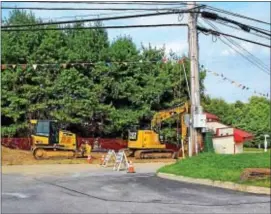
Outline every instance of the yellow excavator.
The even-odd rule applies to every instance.
[[[30,120],[33,129],[31,137],[32,143],[32,148],[33,156],[37,159],[46,159],[54,157],[59,157],[72,158],[76,157],[77,153],[79,149],[77,145],[76,136],[75,134],[69,131],[61,130],[58,122],[53,120]]]
[[[181,122],[181,133],[182,149],[184,149],[184,145],[187,145],[187,127],[185,121],[185,115],[188,115],[190,111],[190,107],[188,102],[183,105],[175,107],[170,109],[160,111],[155,114],[152,119],[151,124],[151,129],[145,130],[135,128],[128,130],[128,148],[131,156],[133,156],[137,159],[152,158],[172,158],[176,157],[174,150],[166,149],[165,140],[160,133],[160,128],[162,122],[177,115],[180,116]]]

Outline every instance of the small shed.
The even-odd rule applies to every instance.
[[[252,139],[253,139],[253,135],[250,133],[243,130],[231,127],[224,124],[220,122],[219,118],[215,115],[208,112],[206,112],[207,124],[207,128],[213,132],[213,144],[215,152],[221,154],[233,154],[242,153],[243,151],[243,144],[248,141]]]

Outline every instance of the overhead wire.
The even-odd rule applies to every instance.
[[[221,9],[210,6],[206,6],[207,9],[218,12],[223,13],[229,15],[230,15],[241,18],[248,20],[254,21],[260,23],[265,24],[271,26],[271,23],[257,19],[246,16],[236,13],[231,12],[226,10]]]
[[[123,28],[132,27],[136,27],[134,26],[101,26],[102,29],[102,27],[107,28],[111,28],[119,27]],[[238,37],[234,37],[233,35],[226,34],[219,32],[215,31],[218,33],[224,36],[229,36],[234,38],[238,38]],[[253,43],[256,44],[271,48],[268,46],[264,44],[258,43]],[[143,16],[147,15],[148,16],[153,16],[149,14],[138,14],[139,16],[143,15]],[[267,32],[271,32],[264,29],[258,28],[257,29],[263,30]],[[27,29],[12,29],[14,30],[29,30]],[[242,40],[245,41],[251,42],[253,41],[245,40],[246,39]],[[240,17],[246,17],[244,16],[237,14]],[[33,30],[42,30],[40,29],[30,29]],[[252,19],[255,21],[259,21],[260,20]],[[144,9],[140,9],[137,11],[141,11]],[[48,24],[42,23],[42,25],[46,25]],[[4,28],[6,27],[10,27],[12,26],[4,26]],[[96,15],[93,14],[93,16],[98,16],[98,14]],[[159,15],[165,15],[160,13],[159,13]],[[115,20],[116,17],[112,17],[113,18],[115,18],[112,20]],[[148,27],[146,26],[139,26],[142,27]],[[17,27],[14,25],[13,25],[12,27]],[[56,24],[54,23],[48,23],[51,24]],[[239,40],[240,39],[243,39],[241,38],[239,36]],[[158,7],[158,10],[161,10],[161,8],[159,9]],[[266,22],[265,22],[267,24],[271,24]],[[172,11],[173,12],[172,14],[176,13]],[[230,13],[229,11],[228,15]],[[108,18],[112,18],[110,17],[108,17]],[[98,22],[100,20],[99,18]],[[78,20],[76,20],[77,23]],[[81,20],[79,21],[80,23],[81,21]],[[173,23],[172,27],[174,25]],[[51,28],[47,29],[50,30],[50,29]],[[7,29],[10,30],[12,30],[11,29]],[[219,39],[221,39],[220,36]],[[69,3],[71,2],[66,2]],[[178,25],[177,23],[176,26]],[[92,28],[91,26],[90,29]],[[236,42],[235,45],[237,44]],[[268,74],[270,75],[269,72]],[[62,1],[61,3],[63,3]],[[78,3],[77,1],[76,3]],[[155,10],[157,10],[156,8]],[[83,20],[82,22],[84,22]],[[24,26],[26,26],[25,24]],[[33,26],[32,24],[31,26]],[[22,27],[21,25],[20,27]],[[214,30],[213,32],[215,32]],[[130,19],[130,16],[129,17]],[[18,28],[18,25],[17,26]]]
[[[99,11],[136,11],[155,11],[160,10],[160,11],[172,9],[178,9],[181,7],[161,8],[82,8],[68,7],[70,8],[64,7],[5,7],[5,6],[0,9],[7,10],[12,10],[16,9],[21,10],[78,10],[82,11],[80,10],[86,11],[84,10]]]
[[[261,35],[253,32],[248,32],[241,29],[237,27],[230,25],[227,23],[223,21],[217,20],[215,20],[216,23],[229,27],[237,30],[240,31],[250,34],[255,35],[255,36],[270,40],[271,40],[271,38],[266,36]]]
[[[63,24],[78,23],[87,22],[106,21],[117,20],[124,19],[137,18],[154,16],[167,15],[185,13],[190,13],[192,9],[188,10],[172,10],[164,12],[149,13],[141,14],[129,15],[108,17],[98,18],[88,19],[74,20],[70,20],[54,22],[46,22],[33,24],[15,25],[7,25],[1,26],[2,29],[7,28],[12,28],[27,27],[31,27],[49,25],[58,25]]]
[[[76,1],[72,2],[72,1],[67,2],[63,1],[42,1],[45,3],[66,3],[70,4],[79,3],[89,4],[108,5],[114,5],[119,4],[124,5],[122,4],[129,5],[171,5],[169,6],[176,5],[187,5],[190,3],[179,1],[180,2],[176,1],[113,1],[93,1],[89,2],[81,1]],[[225,10],[221,9],[211,6],[206,5],[206,9],[222,13],[249,20],[264,24],[271,25],[271,23],[257,19],[251,17],[245,16],[241,14],[235,13]],[[43,2],[37,1],[30,1],[34,3],[36,2],[41,3]],[[196,4],[199,5],[204,5],[202,4]]]
[[[230,19],[226,17],[223,17],[219,15],[216,13],[204,11],[201,13],[201,17],[206,19],[215,20],[226,21],[224,22],[230,23],[236,25],[245,31],[250,32],[252,30],[259,33],[266,35],[271,37],[271,35],[269,31],[268,33],[265,29],[263,30],[258,28],[247,24],[242,23],[233,19]]]
[[[129,13],[130,14],[135,14],[139,12],[143,13],[145,12],[141,10],[135,10],[131,11],[127,11],[111,12],[101,13],[101,12],[93,14],[76,15],[70,16],[51,17],[47,17],[41,18],[38,19],[43,21],[48,20],[57,20],[71,18],[75,18],[80,17],[78,18],[91,17],[99,17],[107,15],[116,15]],[[180,5],[179,7],[175,7],[178,9],[181,9]],[[168,7],[168,9],[173,9],[175,9],[171,7],[171,8]],[[161,9],[157,8],[156,11],[158,11]],[[144,11],[146,12],[148,12],[148,10]]]
[[[77,3],[84,4],[90,4],[107,5],[123,5],[121,4],[130,5],[177,5],[181,4],[182,5],[186,5],[186,3],[181,1],[178,2],[174,1],[88,1],[90,2],[84,1],[41,1],[31,1],[31,3],[54,3],[71,4],[79,4]]]
[[[263,43],[257,42],[250,40],[240,37],[229,34],[224,33],[219,31],[217,31],[210,29],[205,28],[200,26],[197,26],[197,29],[207,35],[211,34],[215,36],[216,36],[220,37],[218,36],[223,35],[225,36],[234,38],[240,40],[255,44],[259,45],[264,47],[271,48],[271,46]]]
[[[270,75],[269,70],[270,72],[270,70],[266,64],[264,64],[264,62],[257,57],[251,53],[246,49],[232,39],[230,38],[225,37],[228,41],[229,42],[235,46],[236,47],[241,49],[251,56],[253,58],[252,61],[252,62],[256,62],[256,64],[257,64],[263,69]],[[210,22],[206,20],[205,20],[207,23],[208,24],[216,30],[218,30],[220,29],[215,26]]]
[[[151,24],[149,25],[122,25],[104,26],[100,26],[82,27],[72,27],[52,28],[29,28],[21,29],[23,28],[17,29],[3,29],[2,32],[6,32],[17,31],[15,32],[22,31],[38,31],[57,30],[76,30],[95,29],[113,29],[132,28],[144,28],[163,27],[174,27],[183,26],[187,26],[187,24]]]
[[[254,92],[254,94],[257,94],[261,96],[267,97],[270,95],[267,93],[259,93],[258,90],[255,90],[250,87],[248,87],[242,84],[238,83],[238,82],[231,79],[230,79],[221,73],[220,74],[216,72],[210,70],[206,68],[205,67],[205,71],[207,71],[207,72],[212,74],[217,77],[222,77],[224,81],[226,80],[232,83],[234,83],[238,85],[239,88],[240,86],[241,85],[243,89],[245,89],[250,90]],[[198,60],[196,61],[199,63],[201,63]]]
[[[236,45],[235,41],[234,41],[231,39],[224,36],[224,38],[230,43],[228,43],[225,41],[220,37],[218,37],[219,40],[232,49],[246,59],[255,66],[259,68],[262,71],[270,75],[270,74],[267,67],[263,62],[248,51],[244,48],[239,45],[240,44]],[[242,49],[251,55],[253,59],[250,58],[242,53],[238,48],[240,49],[240,48]],[[211,23],[206,20],[202,20],[204,21],[215,30],[220,30],[217,28]],[[255,62],[256,60],[256,64]]]
[[[119,12],[114,12],[98,13],[89,14],[79,15],[68,16],[52,17],[48,17],[40,18],[39,20],[45,21],[46,20],[57,20],[69,18],[75,18],[80,17],[78,18],[91,17],[100,17],[108,15],[116,15],[129,13],[130,14],[135,14],[139,12],[143,13],[141,12],[143,11],[130,11],[124,12],[126,11],[121,11]],[[146,12],[148,12],[147,10]]]

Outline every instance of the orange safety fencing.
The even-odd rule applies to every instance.
[[[79,148],[84,141],[88,141],[92,146],[92,148],[94,147],[94,143],[96,139],[97,139],[97,144],[100,149],[111,150],[113,150],[118,151],[118,150],[127,148],[128,144],[128,142],[124,140],[120,139],[105,138],[87,138],[77,137],[77,143]],[[1,138],[1,145],[2,145],[6,147],[14,149],[29,150],[31,149],[31,138]],[[181,148],[174,144],[166,144],[166,148],[169,149],[173,149],[171,150],[177,151]]]
[[[1,138],[1,145],[2,145],[6,147],[14,149],[29,150],[31,149],[31,138]],[[99,148],[108,150],[111,149],[117,151],[121,149],[127,148],[127,141],[125,141],[121,139],[99,138],[98,138],[98,144]],[[96,138],[87,138],[77,137],[78,148],[79,147],[80,147],[83,142],[86,141],[90,142],[91,145],[94,146],[94,142]]]
[[[14,149],[29,150],[31,149],[31,138],[1,138],[1,145],[5,146],[6,147]]]
[[[84,138],[78,137],[77,140],[79,148],[80,146],[84,141],[88,141],[91,145],[93,149],[94,145],[95,139],[97,139],[97,143],[99,148],[109,150],[113,150],[117,151],[121,149],[127,148],[127,141],[121,139],[103,138]]]

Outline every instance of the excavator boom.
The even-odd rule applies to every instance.
[[[152,120],[151,123],[152,128],[156,127],[156,126],[161,124],[161,122],[173,117],[173,116],[178,115],[189,112],[189,104],[187,101],[184,105],[175,107],[170,109],[163,110],[158,112],[154,115]]]

